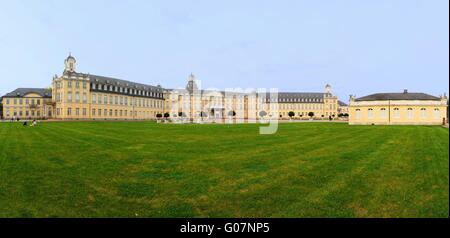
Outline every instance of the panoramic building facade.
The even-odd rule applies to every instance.
[[[447,99],[446,95],[439,97],[437,97],[423,93],[411,93],[406,90],[402,93],[379,93],[366,96],[359,98],[350,97],[349,108],[349,124],[355,125],[360,124],[386,124],[406,124],[421,125],[444,124],[447,120]]]
[[[194,74],[189,75],[186,87],[181,89],[165,89],[160,86],[147,85],[114,78],[76,72],[76,59],[70,54],[64,61],[64,70],[61,76],[55,75],[50,88],[46,89],[19,88],[3,97],[3,105],[4,117],[8,119],[30,119],[39,118],[43,119],[78,120],[147,120],[165,116],[178,119],[191,120],[207,118],[217,120],[228,118],[250,120],[264,118],[291,119],[314,118],[318,119],[322,118],[337,117],[339,111],[343,110],[336,96],[331,93],[331,86],[327,84],[323,92],[279,92],[275,93],[251,91],[247,92],[239,92],[208,90],[199,89]]]

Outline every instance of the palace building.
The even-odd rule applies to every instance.
[[[406,90],[402,93],[378,93],[359,98],[350,97],[349,110],[349,124],[353,125],[364,124],[382,124],[386,125],[393,124],[434,125],[432,124],[438,125],[446,122],[447,100],[446,96],[437,97],[423,93],[411,93]]]
[[[172,119],[181,117],[188,120],[192,120],[205,117],[217,120],[232,117],[249,121],[267,117],[280,119],[297,118],[322,118],[335,117],[343,109],[336,96],[332,94],[330,85],[325,86],[324,92],[300,92],[258,93],[254,91],[246,92],[235,92],[208,90],[199,89],[194,75],[189,75],[186,87],[182,89],[165,89],[160,86],[147,85],[114,78],[76,72],[76,59],[70,55],[64,60],[64,70],[61,76],[55,75],[49,89],[20,88],[3,96],[3,108],[4,118],[9,119],[17,118],[26,119],[40,118],[45,119],[76,120],[144,120],[155,119],[159,116],[166,114]]]

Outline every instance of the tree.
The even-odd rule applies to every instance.
[[[179,112],[178,115],[180,117],[186,117],[186,114],[183,112]]]
[[[267,112],[263,110],[264,111],[260,111],[259,114],[259,116],[263,118],[267,115]]]
[[[289,117],[291,118],[295,116],[295,113],[293,111],[289,111],[288,114]]]
[[[4,118],[3,117],[3,105],[2,98],[0,98],[0,119]]]
[[[338,116],[339,118],[344,117],[344,114],[343,113],[339,113]]]
[[[161,113],[157,113],[159,114],[156,114],[156,116],[158,119],[162,118],[162,114]]]
[[[228,116],[232,117],[236,116],[236,112],[233,110],[232,110],[228,112]]]
[[[344,117],[348,117],[350,115],[348,113],[344,113]]]
[[[312,118],[313,116],[314,118],[314,112],[310,112],[309,111],[308,116]]]
[[[165,114],[164,112],[164,118],[167,119],[167,118],[171,116],[170,115],[167,111]]]

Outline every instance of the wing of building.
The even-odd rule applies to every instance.
[[[3,104],[3,113],[4,117],[9,119],[24,118],[34,119],[39,118],[51,118],[53,115],[52,96],[52,92],[50,88],[19,88],[5,95],[4,95],[2,100]]]
[[[349,123],[354,125],[357,124],[409,124],[420,125],[441,124],[446,122],[447,98],[446,96],[437,97],[423,93],[411,93],[406,90],[402,93],[378,93],[358,98],[350,97],[349,112],[350,112]]]

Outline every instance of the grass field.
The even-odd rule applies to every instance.
[[[341,123],[280,123],[278,133],[274,135],[258,135],[258,125],[252,124],[232,125],[179,125],[144,122],[54,122],[41,124],[37,127],[23,127],[17,123],[0,123],[0,217],[449,217],[449,132],[447,128],[436,126],[351,126]]]

